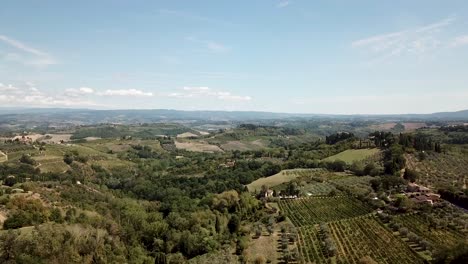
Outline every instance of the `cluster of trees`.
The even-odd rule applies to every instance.
[[[362,161],[355,161],[349,166],[349,170],[353,172],[355,175],[360,176],[368,175],[373,176],[377,176],[382,174],[383,170],[383,168],[375,163],[374,162],[370,162],[366,163]]]
[[[464,190],[464,192],[458,191],[451,189],[443,189],[438,191],[441,196],[441,198],[466,209],[468,209],[468,190]]]
[[[379,131],[375,131],[375,132],[369,134],[369,139],[373,140],[375,145],[376,146],[380,148],[384,148],[388,147],[394,143],[395,141],[394,135],[390,132]]]
[[[325,140],[326,144],[332,145],[337,143],[341,141],[349,139],[354,138],[354,134],[353,133],[345,132],[338,132],[340,133],[335,133],[325,137]]]
[[[5,231],[0,234],[0,262],[3,263],[125,263],[129,261],[138,261],[138,263],[151,263],[151,259],[141,255],[137,251],[129,252],[122,241],[103,230],[90,227],[73,227],[61,224],[47,224],[34,227],[29,235],[21,235],[21,231]]]
[[[441,143],[433,140],[430,136],[421,134],[420,133],[416,134],[406,134],[400,133],[398,143],[405,148],[413,148],[418,151],[434,151],[439,153],[443,152],[442,151]]]
[[[296,262],[301,260],[301,258],[297,247],[290,247],[290,244],[294,244],[296,241],[298,236],[297,231],[294,227],[288,226],[283,225],[281,228],[281,237],[280,244],[283,255],[284,264],[285,263]]]
[[[77,161],[81,163],[87,163],[89,158],[87,157],[89,156],[80,155],[78,151],[77,150],[73,150],[64,154],[64,156],[63,160],[66,164],[70,165],[75,161]]]
[[[322,240],[322,244],[328,257],[332,257],[336,255],[337,251],[337,249],[327,224],[325,223],[321,223],[320,226],[320,239]]]
[[[3,202],[7,202],[6,206],[10,212],[9,217],[4,221],[3,226],[4,229],[14,229],[22,227],[36,225],[41,224],[47,221],[52,214],[50,210],[44,206],[40,200],[34,199],[27,199],[22,196],[19,196],[14,198],[7,201],[3,200]],[[56,211],[55,213],[52,217],[56,216]]]

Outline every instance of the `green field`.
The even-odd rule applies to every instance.
[[[355,161],[361,161],[371,157],[379,152],[380,151],[376,148],[372,149],[349,149],[332,156],[323,159],[323,161],[332,161],[341,160],[349,164],[353,163]]]
[[[256,190],[260,190],[263,185],[270,187],[276,186],[293,180],[299,177],[302,177],[313,174],[318,170],[314,169],[293,169],[291,170],[284,170],[274,175],[267,177],[259,179],[247,185],[248,190],[252,192]]]

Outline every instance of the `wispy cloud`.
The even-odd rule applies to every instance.
[[[168,94],[167,96],[171,97],[180,98],[215,98],[220,100],[233,101],[249,101],[253,99],[249,96],[232,95],[231,92],[223,91],[215,91],[208,87],[183,87],[180,91]]]
[[[449,17],[438,22],[415,28],[373,36],[357,40],[351,43],[352,48],[361,49],[366,51],[370,51],[373,55],[381,58],[381,59],[408,54],[416,54],[421,55],[442,46],[444,40],[441,39],[440,34],[443,30],[445,28],[449,26],[455,21],[455,17]]]
[[[49,54],[36,48],[30,46],[24,43],[10,37],[4,35],[0,35],[0,41],[14,48],[24,54],[12,53],[8,53],[11,55],[5,59],[8,59],[6,60],[22,62],[23,64],[37,66],[45,66],[52,65],[57,63],[53,57]]]
[[[143,97],[152,97],[154,93],[150,92],[146,92],[141,90],[133,89],[119,89],[115,90],[109,89],[104,92],[100,93],[98,93],[98,95],[111,96],[124,96]]]
[[[276,6],[278,8],[284,8],[288,6],[292,3],[292,1],[284,0],[280,1],[279,1]]]
[[[231,50],[231,48],[221,43],[210,40],[206,40],[200,39],[193,37],[187,37],[186,40],[191,42],[194,43],[202,45],[205,48],[214,53],[223,53],[227,52]]]
[[[468,45],[468,35],[461,35],[463,36],[459,36],[453,39],[450,45],[452,47],[457,47],[461,46]]]

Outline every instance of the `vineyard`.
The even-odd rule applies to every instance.
[[[328,181],[332,184],[339,190],[347,192],[353,195],[366,195],[373,191],[370,185],[370,181],[374,178],[370,176],[349,176],[351,177],[346,177],[335,179]]]
[[[463,241],[468,242],[468,215],[466,211],[447,203],[443,203],[423,211],[394,216],[383,213],[371,214],[372,210],[364,203],[352,196],[339,196],[329,197],[313,197],[279,201],[279,207],[297,229],[297,246],[298,252],[305,263],[358,263],[365,258],[371,259],[379,263],[420,263],[431,260],[435,249],[443,247],[453,247]],[[348,183],[354,185],[365,184],[366,179],[361,176],[362,180],[345,178],[341,179],[334,179],[344,185]]]
[[[330,256],[330,249],[325,246],[323,231],[318,225],[308,226],[299,228],[299,240],[298,238],[299,251],[306,263],[358,263],[363,258],[368,256],[379,263],[422,263],[422,261],[414,252],[383,226],[372,216],[361,216],[355,218],[332,222],[327,224],[329,232],[334,242],[335,249]]]
[[[317,183],[308,184],[303,187],[301,187],[301,190],[304,195],[313,196],[326,196],[333,192],[334,194],[341,193],[334,186],[328,183],[320,182],[315,182]]]
[[[290,200],[281,200],[279,203],[280,208],[290,219],[296,227],[311,225],[323,222],[336,221],[345,218],[349,218],[364,215],[371,212],[370,208],[360,201],[352,197],[342,196],[338,196],[334,197],[321,197],[305,198]]]
[[[409,168],[419,172],[419,181],[422,185],[438,188],[442,188],[450,186],[461,188],[465,185],[468,177],[468,158],[465,156],[453,153],[449,154],[427,153],[424,160],[420,161],[413,155],[406,155],[407,163]]]

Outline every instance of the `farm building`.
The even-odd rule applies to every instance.
[[[414,192],[425,193],[429,193],[430,191],[430,189],[424,186],[419,185],[414,183],[409,183],[407,187],[407,192]]]

